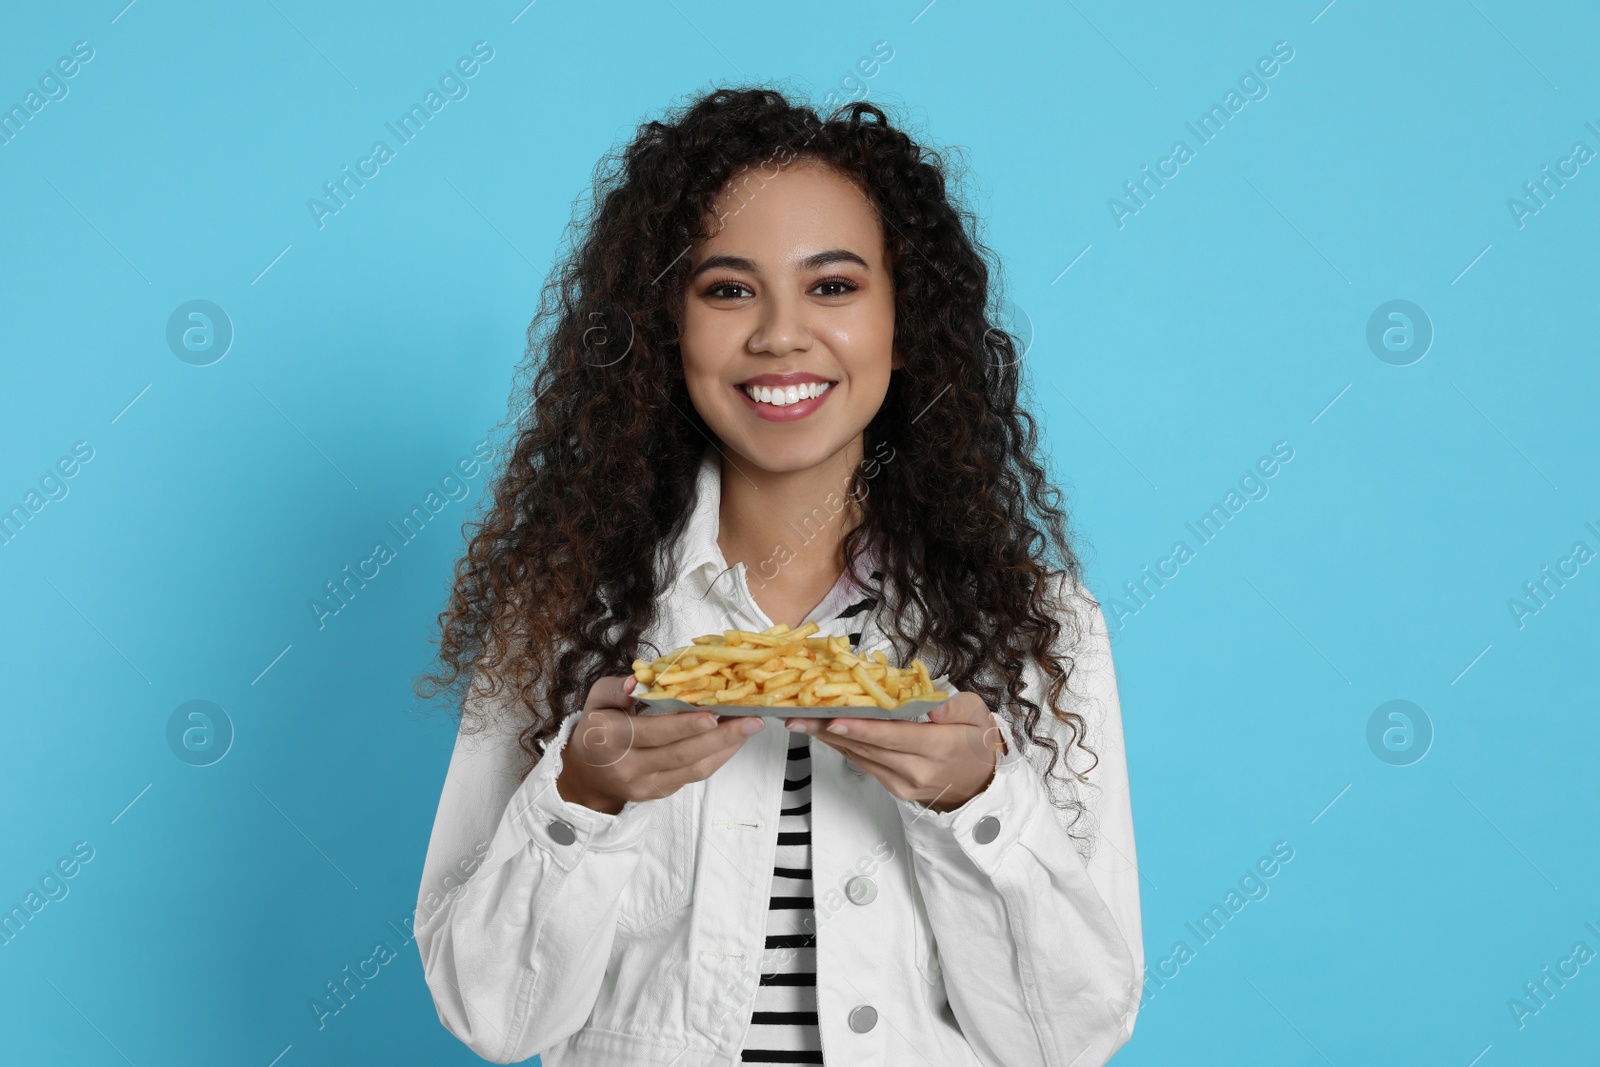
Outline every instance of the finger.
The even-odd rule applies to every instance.
[[[644,751],[714,731],[716,724],[715,716],[709,713],[676,713],[660,716],[641,717],[633,713],[606,709],[587,712],[576,728],[578,758],[593,767],[612,767],[636,751]]]
[[[718,726],[717,717],[709,711],[684,711],[652,716],[633,716],[636,746],[640,748],[652,748],[671,744],[686,738],[698,736]]]
[[[846,757],[860,769],[871,775],[883,785],[885,789],[895,796],[902,799],[911,799],[916,793],[914,783],[897,768],[891,765],[857,753],[848,753]]]
[[[605,676],[597,680],[591,688],[586,704],[586,709],[608,708],[622,710],[627,710],[633,706],[632,687],[625,688],[625,684],[633,675],[621,676]]]
[[[666,795],[685,785],[708,778],[734,755],[752,735],[737,729],[737,725],[725,735],[732,740],[725,747],[713,750],[692,761],[676,767],[662,770],[651,775],[647,779],[659,795]],[[720,728],[714,734],[700,740],[711,740],[723,732]]]
[[[997,762],[997,753],[1006,750],[1001,732],[991,719],[989,726],[982,730],[966,722],[947,726],[934,723],[897,724],[917,732],[910,746],[895,748],[857,736],[856,723],[861,720],[848,720],[846,735],[824,731],[814,736],[837,749],[870,758],[879,763],[896,768],[906,778],[916,782],[928,769],[929,765],[945,765],[954,753],[961,752],[969,760],[991,766]],[[895,741],[901,734],[897,731],[888,735],[887,740]],[[867,720],[872,725],[882,725],[876,721]],[[876,732],[883,741],[882,732]]]
[[[644,717],[612,710],[601,709],[585,713],[575,728],[570,756],[591,767],[609,768],[620,764],[624,759],[671,746],[686,739],[735,737],[728,752],[736,751],[746,736],[738,733],[739,720],[731,721],[720,731],[715,717],[709,713],[678,713],[656,717]],[[650,773],[650,760],[640,764],[631,763],[622,777],[636,781],[642,780]],[[651,733],[650,741],[655,743],[645,744],[645,732]],[[664,765],[672,765],[670,756]],[[676,720],[665,723],[657,720]]]
[[[708,757],[724,753],[729,757],[752,735],[743,731],[747,724],[758,719],[729,717],[731,721],[727,720],[709,727],[701,727],[696,734],[653,747],[641,747],[636,750],[637,772],[640,776],[676,771],[694,764]]]
[[[927,730],[928,724],[903,721],[847,718],[834,718],[822,725],[818,737],[842,737],[889,751],[930,755],[939,750],[942,740],[936,735],[940,732]]]
[[[938,762],[947,758],[953,746],[960,743],[975,755],[985,754],[979,730],[964,722],[951,725],[893,720],[837,719],[828,721],[817,736],[823,739],[845,740],[860,746],[866,746],[866,753],[885,763],[891,753]]]
[[[879,747],[845,737],[824,733],[817,735],[817,739],[865,768],[866,763],[887,769],[909,784],[916,778],[916,771],[927,762],[924,756]]]
[[[932,807],[938,804],[954,786],[954,782],[930,775],[925,761],[919,757],[898,755],[863,745],[860,752],[846,752],[845,748],[850,742],[829,740],[825,742],[838,749],[853,763],[879,780],[890,793],[902,800],[913,801],[925,807]]]
[[[1005,753],[1008,749],[1005,731],[998,725],[996,718],[982,698],[972,693],[960,693],[930,711],[930,721],[942,725],[963,725],[977,728],[963,732],[968,749],[973,755],[988,759],[995,752]]]
[[[626,757],[634,745],[636,716],[615,709],[595,708],[585,711],[576,724],[567,748],[567,757],[577,759],[590,767],[610,767]]]
[[[961,692],[931,710],[929,714],[930,721],[946,725],[960,723],[964,723],[980,727],[986,727],[994,725],[991,712],[984,700],[975,693]]]

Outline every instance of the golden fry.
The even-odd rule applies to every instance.
[[[727,687],[713,694],[710,702],[722,704],[739,704],[754,693],[755,687],[754,682],[747,682],[740,685]]]
[[[669,685],[697,678],[717,672],[722,665],[712,660],[687,669],[680,669],[668,671],[659,676],[659,682],[663,685]]]
[[[860,664],[852,669],[852,673],[867,695],[873,698],[880,706],[891,709],[896,706],[896,701],[884,691]]]
[[[773,650],[766,648],[753,648],[749,649],[716,645],[700,647],[697,654],[701,660],[710,660],[722,662],[765,662],[773,657]]]
[[[762,683],[762,691],[770,692],[800,680],[800,671],[792,668],[774,674]]]
[[[693,638],[691,643],[652,660],[636,659],[631,666],[640,684],[637,696],[648,699],[672,698],[704,706],[735,704],[763,707],[876,706],[892,709],[908,701],[944,696],[933,690],[927,667],[919,659],[904,667],[894,666],[880,649],[863,656],[852,653],[844,637],[816,634],[819,624],[810,622],[795,629],[782,623],[759,633],[738,628]]]

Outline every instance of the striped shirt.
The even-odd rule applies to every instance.
[[[810,736],[797,733],[790,735],[760,978],[741,1063],[822,1064],[816,990],[816,947],[811,855],[811,783]],[[832,615],[830,608],[844,595],[856,592],[853,586],[841,585],[820,604],[809,621],[825,622],[856,617],[877,603],[869,594]],[[853,648],[859,644],[861,632],[848,633]],[[882,572],[872,571],[872,580],[881,580]],[[814,618],[819,612],[829,618]]]

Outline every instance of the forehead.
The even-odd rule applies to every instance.
[[[703,253],[736,250],[746,255],[781,255],[793,250],[802,252],[827,247],[849,247],[874,261],[882,252],[882,228],[876,209],[859,185],[829,166],[812,160],[798,159],[780,167],[774,162],[750,165],[737,173],[717,196],[709,226],[712,235],[699,244]]]

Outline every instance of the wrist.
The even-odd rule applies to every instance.
[[[583,779],[581,771],[574,769],[577,765],[571,762],[566,762],[557,778],[556,788],[563,801],[609,815],[615,815],[621,812],[625,802],[607,796]]]
[[[996,764],[978,787],[965,795],[954,795],[948,791],[926,805],[929,810],[941,814],[956,810],[964,805],[975,797],[983,793],[993,781],[998,768]]]

